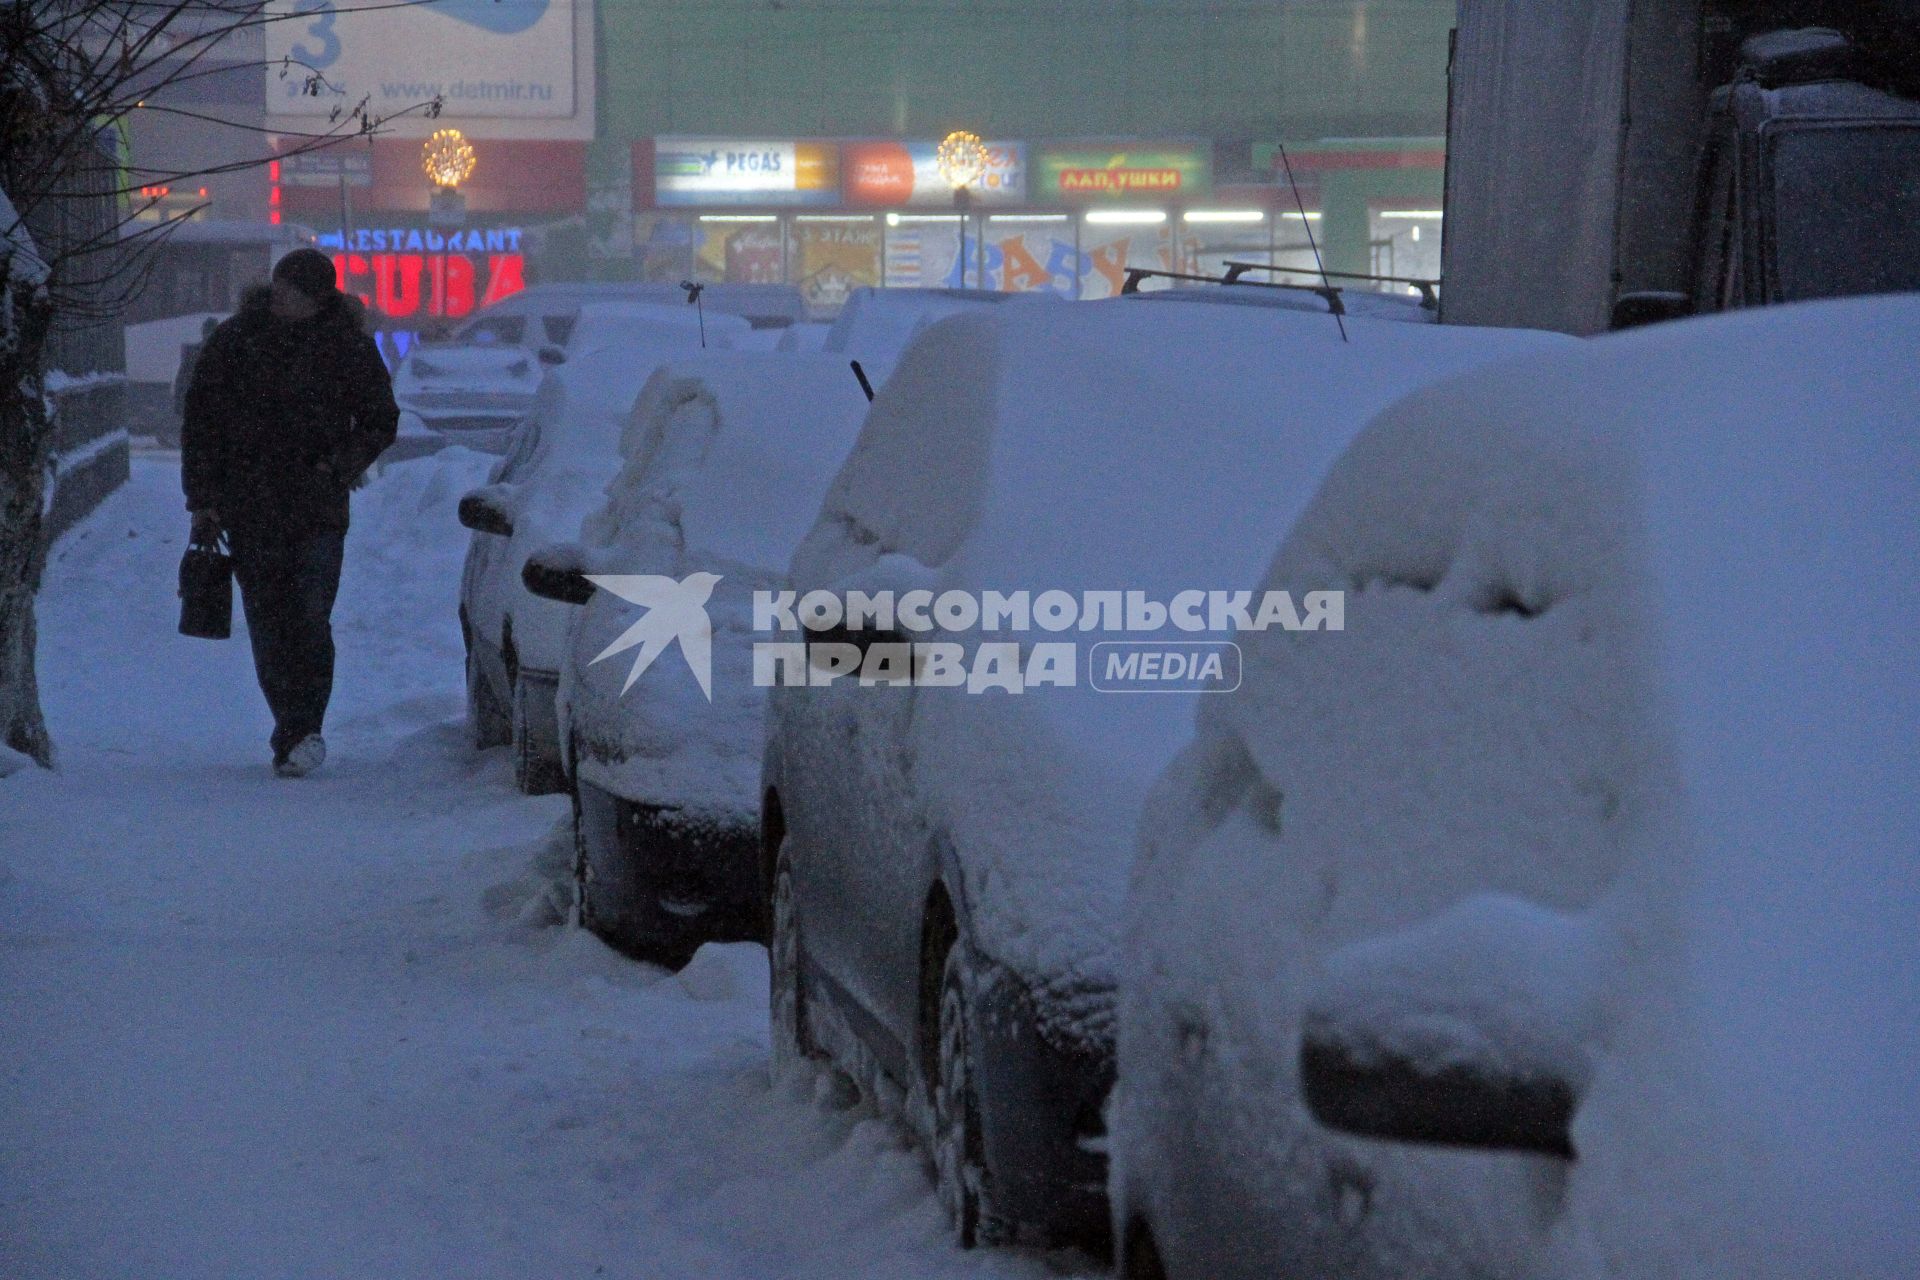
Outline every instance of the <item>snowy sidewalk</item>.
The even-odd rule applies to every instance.
[[[465,536],[452,515],[459,494],[484,479],[487,459],[457,452],[395,468],[358,497],[336,630],[341,660],[326,770],[304,782],[274,780],[266,766],[267,720],[241,637],[220,645],[177,637],[172,582],[186,525],[171,461],[137,457],[131,485],[58,547],[41,600],[41,676],[62,770],[0,779],[0,1275],[12,1280],[491,1277],[913,1277],[1048,1274],[1058,1261],[951,1249],[919,1160],[892,1126],[859,1110],[829,1112],[768,1083],[764,952],[752,945],[708,949],[677,979],[618,958],[586,935],[549,924],[553,887],[534,867],[561,862],[565,800],[515,795],[504,751],[475,755],[464,742],[455,601]]]

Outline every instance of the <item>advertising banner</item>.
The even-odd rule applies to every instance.
[[[734,205],[785,206],[837,205],[840,197],[839,145],[827,142],[663,137],[656,139],[654,153],[655,203],[661,207]]]
[[[1184,199],[1209,195],[1212,185],[1211,151],[1205,144],[1151,144],[1140,147],[1096,148],[1088,145],[1041,149],[1030,181],[1035,202]]]
[[[447,120],[562,120],[576,116],[575,49],[577,0],[439,0],[426,4],[370,4],[358,0],[271,0],[266,13],[277,20],[264,23],[267,59],[266,108],[270,116],[334,118],[365,101],[371,115],[386,116],[442,98]],[[590,133],[591,110],[581,114]]]
[[[846,143],[841,151],[847,205],[857,207],[951,207],[954,201],[952,189],[939,172],[936,156],[938,143],[934,141],[872,141]],[[1019,205],[1027,199],[1026,144],[1019,142],[986,142],[988,161],[985,172],[969,189],[976,205]]]

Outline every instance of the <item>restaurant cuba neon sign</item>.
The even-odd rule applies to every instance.
[[[334,263],[337,286],[388,319],[459,319],[525,288],[525,263],[519,227],[446,231],[403,228],[362,228],[344,243],[338,234],[321,238]]]

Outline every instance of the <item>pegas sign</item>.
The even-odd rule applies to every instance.
[[[843,147],[842,166],[846,201],[849,206],[882,207],[951,206],[954,192],[939,172],[937,160],[938,143],[931,141],[873,141],[849,143]],[[1027,194],[1027,146],[1020,142],[987,142],[987,169],[970,188],[973,200],[980,204],[1016,205],[1024,202]]]
[[[839,200],[840,156],[837,144],[779,140],[753,140],[662,137],[656,140],[654,162],[655,201],[659,206],[690,206],[750,203],[764,205],[834,205]]]
[[[1209,194],[1212,184],[1211,151],[1205,144],[1099,149],[1084,147],[1042,149],[1035,167],[1033,189],[1036,199],[1054,198],[1067,201],[1152,198],[1187,198]]]
[[[458,319],[525,288],[525,262],[519,228],[449,231],[398,228],[375,228],[357,230],[344,244],[341,235],[321,236],[321,248],[330,252],[335,268],[337,288],[358,298],[384,320]]]

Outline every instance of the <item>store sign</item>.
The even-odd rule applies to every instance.
[[[654,166],[655,201],[659,206],[696,206],[749,204],[771,206],[836,205],[840,196],[839,148],[835,143],[664,137],[656,140]]]
[[[940,173],[936,159],[937,141],[876,141],[848,143],[841,149],[846,204],[859,207],[951,206],[955,200],[952,189]],[[975,203],[990,205],[1017,205],[1025,202],[1027,194],[1027,154],[1024,142],[988,142],[986,171],[969,189]]]
[[[381,118],[441,98],[448,116],[461,119],[578,119],[591,134],[591,105],[576,113],[575,56],[577,0],[437,0],[422,4],[357,5],[333,0],[270,0],[262,26],[267,47],[266,106],[269,115],[331,118],[365,101],[370,114]]]
[[[343,245],[341,235],[321,236],[322,249],[329,251],[335,267],[337,287],[365,303],[386,321],[460,318],[524,289],[525,264],[519,228],[447,232],[398,228],[357,230]]]
[[[1039,153],[1032,182],[1035,199],[1072,201],[1181,199],[1209,194],[1212,184],[1211,154],[1205,146],[1157,146],[1139,149],[1048,148]]]

